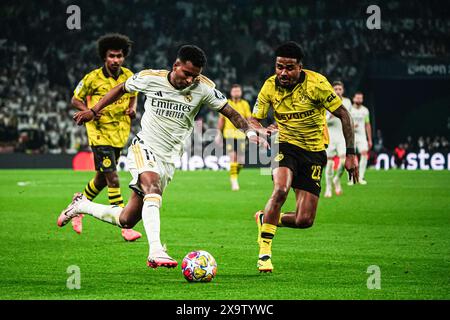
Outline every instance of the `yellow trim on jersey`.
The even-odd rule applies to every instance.
[[[139,145],[132,145],[132,149],[135,157],[135,161],[136,163],[137,169],[140,169],[144,167],[144,162],[140,147]]]
[[[206,84],[207,85],[213,88],[215,88],[215,83],[211,80],[210,79],[203,75],[199,75],[198,78],[199,81]]]
[[[252,115],[255,119],[265,119],[271,107],[274,112],[274,116],[279,128],[278,141],[293,144],[305,150],[315,152],[325,150],[325,144],[328,143],[328,138],[325,132],[326,122],[326,109],[333,113],[342,103],[341,99],[335,94],[331,85],[323,75],[309,70],[302,69],[302,75],[303,81],[295,86],[291,91],[276,84],[276,74],[267,79],[259,93]]]
[[[147,69],[142,71],[138,74],[141,76],[155,76],[166,77],[169,72],[170,71],[164,70],[159,70]]]

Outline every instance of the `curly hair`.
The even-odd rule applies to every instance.
[[[126,36],[121,34],[115,33],[110,33],[112,34],[107,34],[101,37],[97,41],[97,48],[99,57],[103,60],[106,58],[106,54],[108,50],[122,50],[124,57],[127,57],[131,51],[131,47],[133,42]]]

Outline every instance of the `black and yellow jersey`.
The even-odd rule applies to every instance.
[[[279,128],[278,142],[283,142],[295,145],[305,150],[315,152],[325,150],[329,138],[326,123],[326,110],[333,112],[342,104],[341,100],[334,92],[333,88],[326,78],[320,74],[312,71],[303,69],[301,72],[300,81],[293,89],[287,89],[280,86],[275,75],[267,79],[259,93],[252,115],[255,119],[266,119],[270,107],[273,108],[274,116]]]
[[[235,139],[245,139],[246,137],[244,133],[235,127],[229,119],[221,114],[220,113],[219,117],[224,118],[224,126],[222,130],[224,139],[229,139],[227,138]],[[242,99],[236,102],[228,98],[228,104],[242,116],[246,119],[251,117],[251,111],[249,103],[246,100]]]
[[[122,97],[112,104],[106,107],[101,111],[102,115],[97,121],[90,121],[85,124],[89,140],[90,146],[111,146],[121,148],[126,144],[130,133],[131,119],[125,112],[129,107],[130,98],[137,95],[136,93],[125,93]],[[74,91],[74,98],[84,102],[90,109],[105,95],[114,87],[124,82],[134,74],[129,69],[122,67],[119,75],[116,79],[109,75],[105,67],[94,70],[85,75],[79,83]]]

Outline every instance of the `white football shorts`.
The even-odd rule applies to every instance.
[[[153,154],[148,146],[137,136],[132,140],[132,143],[128,149],[127,160],[128,168],[132,176],[132,181],[129,183],[129,187],[139,195],[143,197],[145,194],[138,181],[140,174],[144,172],[156,172],[160,177],[160,182],[161,190],[162,192],[172,179],[175,171],[175,164],[161,161],[157,156]]]
[[[358,153],[367,152],[368,150],[368,143],[366,137],[359,137],[355,136],[355,146]]]

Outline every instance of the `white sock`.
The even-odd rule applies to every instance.
[[[367,157],[362,155],[360,158],[359,171],[359,176],[361,180],[364,180],[365,173],[367,165],[368,160]]]
[[[336,177],[341,178],[345,170],[344,171],[345,167],[345,158],[340,158],[339,165],[337,169]]]
[[[119,220],[120,213],[122,212],[123,208],[118,206],[104,205],[99,204],[89,201],[82,201],[78,207],[80,212],[85,213],[105,222],[121,227]]]
[[[160,239],[160,213],[159,209],[161,205],[162,197],[158,194],[152,193],[154,194],[146,194],[144,198],[144,202],[142,210],[142,219],[147,236],[148,241],[149,245],[149,255],[163,249]]]
[[[327,190],[331,190],[333,174],[334,161],[332,160],[328,160],[327,162],[325,174],[326,180],[326,188]]]

